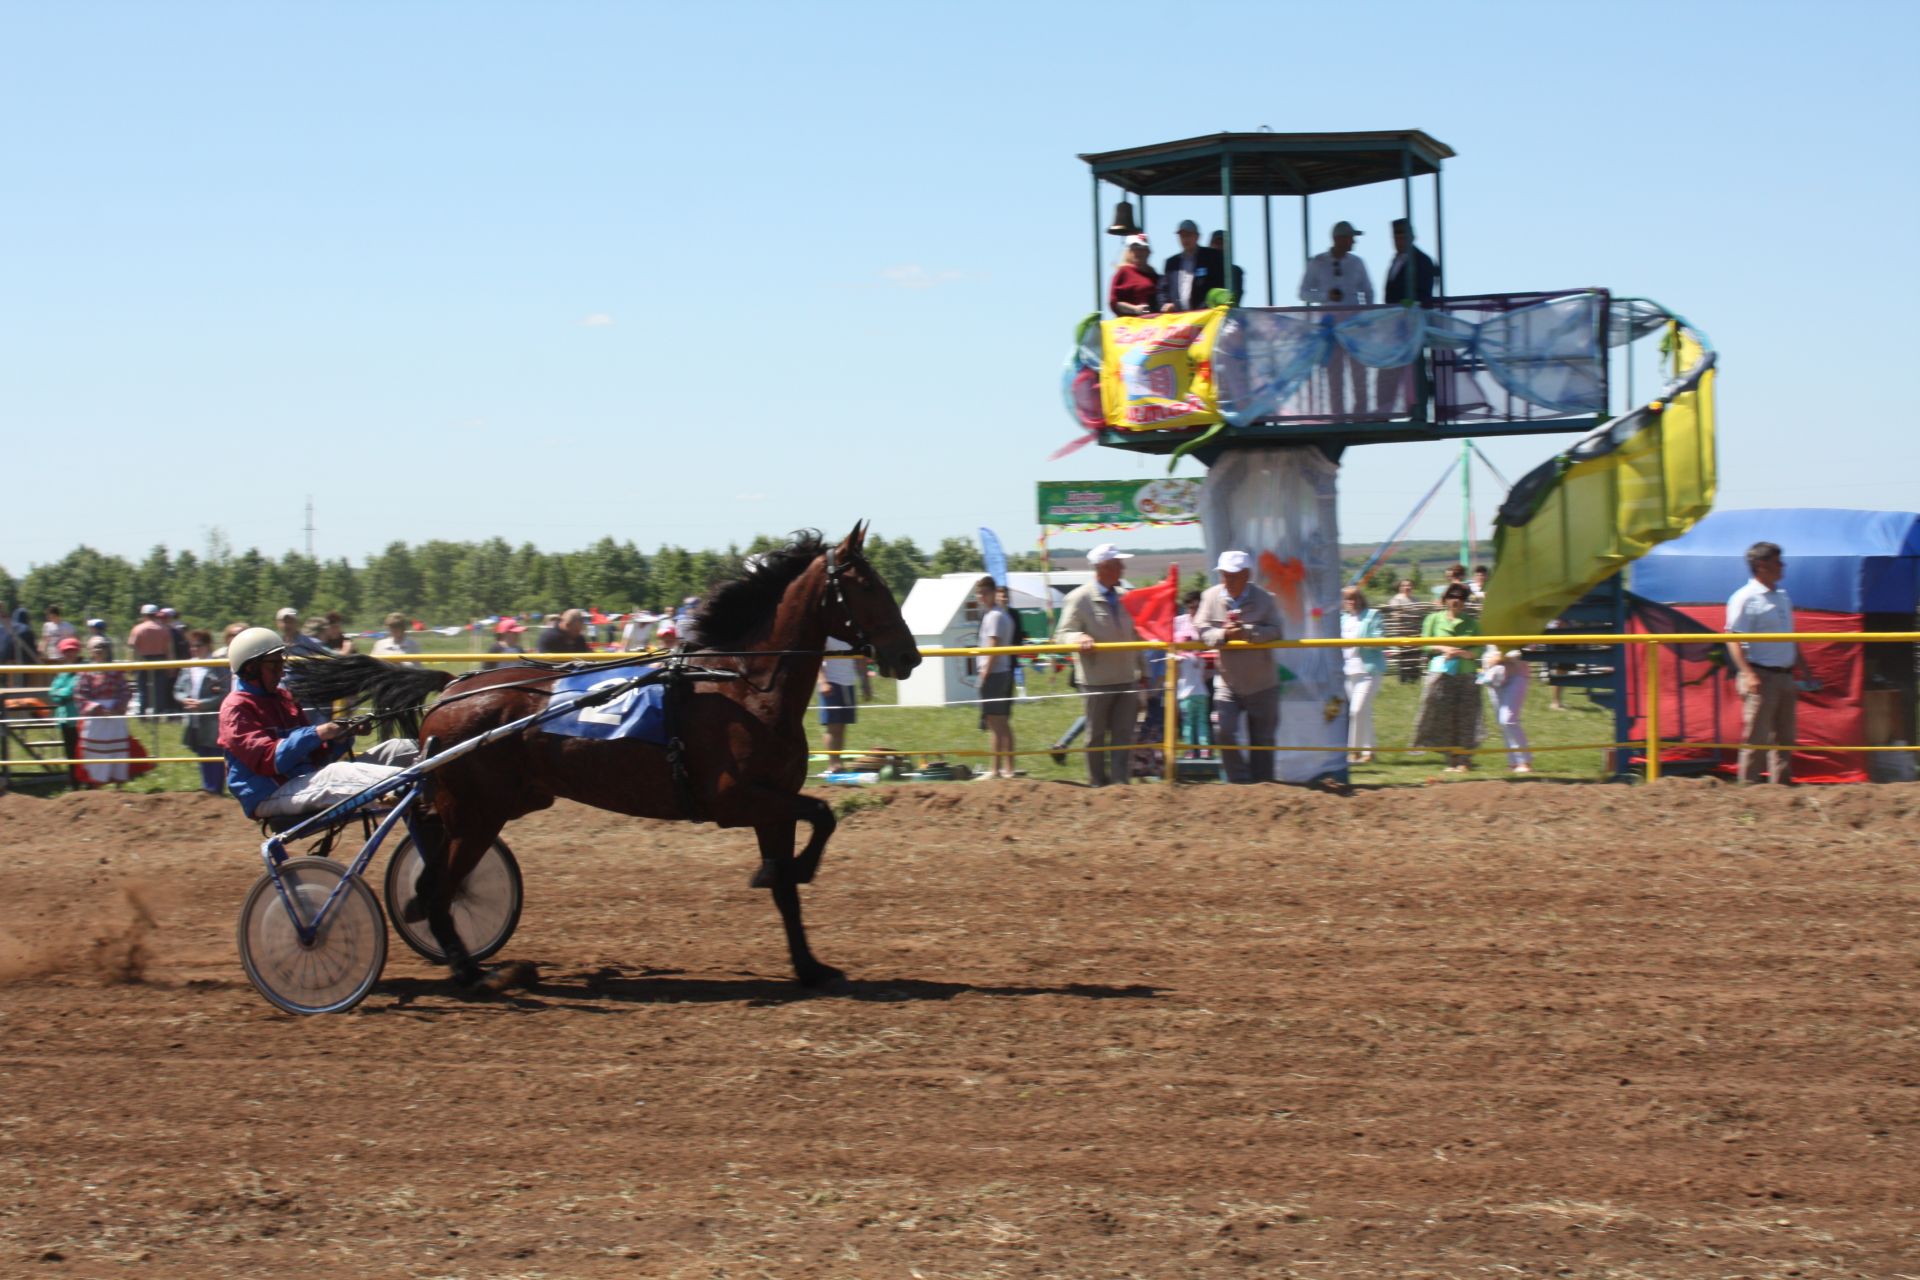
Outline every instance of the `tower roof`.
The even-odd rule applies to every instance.
[[[1233,195],[1308,195],[1438,173],[1442,161],[1456,155],[1449,146],[1418,130],[1327,133],[1221,133],[1177,141],[1080,156],[1101,179],[1142,195],[1220,196],[1222,192],[1222,157],[1229,158]]]

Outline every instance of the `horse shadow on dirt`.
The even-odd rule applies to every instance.
[[[379,983],[361,1013],[452,1014],[479,1007],[536,1011],[551,1009],[600,1014],[622,1013],[626,1007],[665,1004],[738,1004],[748,1007],[775,1006],[822,999],[838,999],[877,1003],[947,1001],[966,995],[997,997],[1060,996],[1093,1000],[1149,1000],[1159,998],[1162,989],[1142,984],[1120,986],[1088,983],[994,985],[909,978],[846,978],[820,989],[803,988],[787,978],[748,976],[732,978],[687,977],[683,970],[604,966],[593,970],[555,973],[528,966],[534,972],[487,990],[463,991],[446,978],[390,978]],[[375,1003],[383,995],[391,1003]]]

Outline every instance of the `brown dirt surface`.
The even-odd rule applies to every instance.
[[[1672,780],[1651,788],[1486,782],[1330,796],[1280,787],[1112,790],[1024,782],[833,793],[850,810],[807,899],[816,951],[852,977],[828,995],[794,989],[748,833],[646,823],[565,805],[508,829],[527,876],[526,916],[501,961],[532,962],[539,976],[503,993],[465,997],[395,940],[381,985],[350,1015],[298,1019],[278,1013],[249,987],[236,958],[233,921],[258,868],[258,834],[232,804],[195,795],[0,797],[0,1275],[438,1277],[1141,1277],[1889,1277],[1920,1275],[1920,1022],[1916,1018],[1915,786],[1754,790]]]

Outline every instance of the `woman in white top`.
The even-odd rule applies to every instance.
[[[1373,704],[1387,666],[1384,649],[1368,646],[1349,646],[1342,649],[1349,716],[1349,763],[1372,763],[1375,744]],[[1378,611],[1368,608],[1364,592],[1355,585],[1342,590],[1341,634],[1343,639],[1381,637],[1383,630]]]
[[[1488,686],[1495,703],[1497,721],[1508,749],[1508,761],[1511,771],[1516,774],[1531,773],[1530,742],[1521,718],[1530,683],[1530,672],[1520,650],[1503,651],[1497,646],[1489,645],[1483,655],[1480,682]]]

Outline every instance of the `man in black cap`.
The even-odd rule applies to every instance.
[[[1430,304],[1435,296],[1438,271],[1432,259],[1413,245],[1414,235],[1408,219],[1400,218],[1392,221],[1393,241],[1396,253],[1384,279],[1383,300],[1388,306],[1412,301],[1422,305]],[[1410,269],[1412,290],[1408,291]]]
[[[1208,306],[1207,295],[1213,289],[1227,289],[1224,258],[1220,251],[1201,245],[1199,227],[1189,218],[1180,222],[1176,231],[1182,252],[1167,257],[1162,275],[1162,312],[1202,310]]]
[[[1231,267],[1230,275],[1232,283],[1231,287],[1235,305],[1244,305],[1246,296],[1244,284],[1245,278],[1244,268],[1236,264]],[[1216,229],[1209,238],[1208,246],[1222,255],[1223,263],[1225,256],[1225,230]]]

